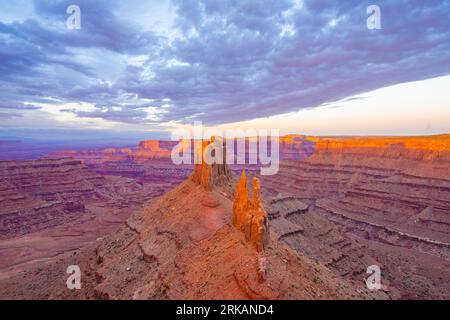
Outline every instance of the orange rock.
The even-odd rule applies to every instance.
[[[313,137],[309,140],[315,140],[317,143],[316,147],[320,149],[334,149],[357,148],[378,148],[401,147],[407,150],[443,151],[448,152],[450,151],[450,135],[445,135],[418,137],[360,137],[344,138],[340,137],[322,138]]]
[[[246,174],[244,169],[237,187],[235,199],[233,205],[233,224],[237,229],[242,230],[242,229],[246,222],[245,219],[248,208],[249,201],[248,196]]]
[[[211,181],[210,177],[211,173],[211,169],[210,165],[206,164],[205,160],[204,153],[210,142],[208,141],[202,141],[201,144],[201,158],[202,160],[200,164],[195,164],[194,170],[192,175],[191,178],[194,182],[203,186],[206,190],[210,191],[211,189]]]
[[[252,205],[254,210],[261,208],[260,188],[260,183],[258,178],[254,177],[253,180],[253,196]]]
[[[201,163],[195,165],[191,180],[198,184],[202,185],[207,191],[211,191],[216,186],[228,184],[232,179],[232,174],[230,169],[226,163],[225,158],[226,153],[224,141],[216,140],[213,136],[210,141],[201,141]],[[204,157],[208,152],[212,152],[212,157],[217,160],[218,156],[220,158],[216,163],[208,164]],[[217,156],[214,154],[218,152]],[[212,146],[213,142],[215,146]]]
[[[160,145],[158,140],[144,140],[139,143],[138,148],[152,150],[152,151],[156,151],[160,150]]]
[[[259,181],[255,176],[253,179],[253,197],[250,201],[248,194],[246,183],[246,175],[244,170],[243,172],[237,188],[235,199],[233,205],[233,225],[244,233],[246,240],[254,244],[258,252],[263,251],[266,244],[267,244],[269,236],[268,219],[267,213],[262,206],[260,196],[260,185]]]

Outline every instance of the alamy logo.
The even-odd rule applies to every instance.
[[[81,10],[79,6],[75,5],[70,5],[67,9],[66,13],[71,15],[66,19],[66,25],[69,30],[80,29],[81,29]]]
[[[264,129],[257,130],[251,129],[244,130],[238,129],[227,129],[224,133],[216,129],[209,129],[204,132],[201,122],[195,122],[192,131],[184,129],[178,129],[172,133],[172,141],[180,141],[172,150],[171,154],[172,162],[177,165],[184,164],[200,164],[204,161],[208,164],[248,164],[261,164],[260,171],[261,175],[273,175],[277,173],[279,169],[279,160],[280,156],[279,147],[279,129],[268,130]],[[215,137],[203,151],[202,141],[211,137]],[[192,152],[192,143],[194,148],[194,152]]]
[[[367,14],[369,14],[369,16],[367,19],[367,28],[370,30],[377,29],[381,29],[381,10],[379,6],[377,5],[371,5],[367,7]]]
[[[81,289],[81,271],[79,266],[77,265],[71,265],[67,268],[66,273],[71,275],[67,278],[66,284],[68,289],[71,290],[77,289],[77,290]]]
[[[372,265],[368,267],[366,273],[368,274],[372,274],[367,278],[366,282],[366,285],[369,290],[380,290],[381,288],[381,270],[379,266],[375,265]]]

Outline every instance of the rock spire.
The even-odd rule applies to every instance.
[[[245,171],[243,171],[237,187],[235,198],[233,205],[233,216],[232,221],[234,226],[245,234],[246,240],[254,244],[258,252],[262,252],[267,244],[269,239],[268,216],[261,203],[260,192],[260,182],[255,176],[253,179],[253,195],[252,199],[249,199],[247,187],[247,179]]]
[[[201,163],[195,164],[194,170],[191,176],[192,181],[203,186],[207,191],[211,191],[215,186],[224,186],[230,184],[233,178],[232,173],[226,161],[226,154],[225,141],[220,138],[211,137],[211,141],[205,140],[197,142],[197,157],[201,157]]]

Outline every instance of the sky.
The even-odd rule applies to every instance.
[[[278,128],[282,134],[293,133],[317,135],[414,135],[450,133],[450,1],[401,0],[397,1],[261,0],[69,0],[19,0],[2,3],[0,11],[0,138],[66,139],[165,138],[178,128],[189,128],[196,120],[212,128]],[[66,21],[70,16],[66,9],[71,5],[77,5],[81,12],[79,29],[68,29]],[[366,19],[374,14],[366,10],[371,4],[380,7],[381,29],[368,29]]]

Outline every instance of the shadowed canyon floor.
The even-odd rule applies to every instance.
[[[237,181],[231,172],[238,176],[244,167],[251,177],[259,172],[258,166],[231,165],[231,170],[210,169],[217,183],[205,188],[204,179],[195,179],[195,174],[187,179],[194,167],[189,165],[175,166],[170,162],[170,143],[142,142],[137,148],[57,152],[49,159],[19,162],[0,162],[2,181],[0,185],[2,234],[0,249],[2,298],[159,299],[188,298],[198,299],[219,298],[368,299],[431,298],[450,299],[450,135],[428,137],[344,138],[282,137],[280,148],[282,161],[277,175],[261,177],[262,206],[267,213],[269,225],[269,242],[261,254],[232,223],[233,203]],[[83,289],[73,292],[66,288],[66,267],[77,263],[82,269]],[[365,288],[366,268],[377,264],[382,270],[382,291],[371,292]],[[120,224],[132,213],[125,225]],[[67,156],[81,160],[69,160]]]
[[[0,161],[0,278],[5,278],[31,265],[40,264],[68,251],[77,250],[87,243],[116,230],[145,200],[161,194],[170,187],[163,184],[142,185],[132,179],[99,174],[89,169],[78,160],[63,158],[61,159],[48,159],[29,161]]]

